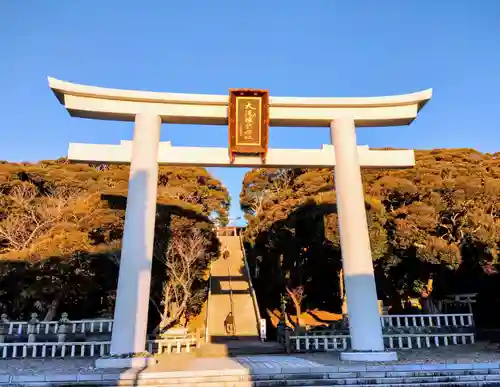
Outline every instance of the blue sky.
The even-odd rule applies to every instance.
[[[266,88],[275,96],[379,96],[412,92],[432,87],[435,95],[414,124],[408,127],[358,129],[358,142],[373,147],[387,146],[413,148],[468,147],[487,152],[500,151],[499,125],[496,115],[500,108],[500,0],[422,0],[418,1],[376,0],[264,0],[242,1],[214,0],[146,0],[68,1],[2,0],[0,4],[0,159],[12,161],[32,161],[66,156],[68,142],[115,143],[132,137],[132,124],[70,118],[48,89],[47,76],[79,83],[118,88],[193,93],[227,93],[230,87]],[[162,125],[162,140],[171,140],[174,145],[227,146],[227,127]],[[329,141],[327,128],[271,128],[270,147],[317,148]],[[225,168],[211,171],[228,186],[233,199],[232,216],[239,216],[238,195],[245,170]]]

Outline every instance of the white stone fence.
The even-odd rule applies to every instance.
[[[12,321],[8,320],[6,315],[2,315],[0,318],[0,335],[11,335],[34,334],[41,335],[56,334],[61,333],[61,327],[65,327],[64,333],[70,333],[74,334],[79,333],[111,333],[113,326],[113,319],[79,320],[70,321],[66,313],[62,313],[62,318],[58,321],[38,321],[36,313],[32,313],[30,321]]]
[[[460,314],[410,315],[387,315],[381,316],[381,324],[384,331],[383,337],[386,348],[395,349],[427,348],[463,344],[473,344],[475,340],[473,316],[469,314]],[[291,330],[281,328],[278,333],[278,341],[285,346],[288,352],[311,352],[318,351],[322,352],[343,351],[350,349],[350,337],[348,333],[341,330],[325,330],[309,331],[299,335],[294,334]]]
[[[111,343],[108,338],[101,341],[96,340],[95,335],[100,334],[111,334],[113,327],[113,320],[109,319],[84,320],[70,321],[65,312],[59,321],[38,321],[35,312],[29,321],[9,321],[5,315],[0,316],[0,359],[11,358],[85,357],[103,356],[109,355]],[[148,338],[145,350],[153,354],[190,352],[202,343],[201,332],[189,333],[184,330],[171,330],[158,339]],[[91,336],[90,341],[77,341],[82,334]],[[16,342],[16,337],[24,336],[28,341]]]
[[[0,359],[15,358],[33,358],[78,357],[95,357],[109,355],[111,344],[110,340],[100,342],[48,342],[16,343],[0,343]],[[152,354],[191,352],[200,345],[200,341],[194,336],[181,339],[170,339],[148,340],[146,350]]]
[[[474,333],[451,333],[449,334],[419,334],[383,335],[385,346],[386,348],[403,350],[415,348],[427,348],[454,345],[463,344],[473,344],[475,341]],[[312,336],[304,335],[298,336],[290,335],[288,338],[287,350],[291,352],[316,352],[345,351],[350,348],[350,335],[318,335]]]
[[[381,321],[382,327],[410,328],[417,327],[473,327],[473,316],[471,312],[466,314],[439,314],[417,315],[385,315],[381,316]]]

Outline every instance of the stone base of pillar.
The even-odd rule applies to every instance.
[[[143,369],[149,366],[157,365],[157,359],[152,357],[143,357],[125,358],[121,358],[103,357],[95,360],[95,368],[107,369],[111,368],[112,369]]]
[[[398,357],[396,352],[382,351],[375,351],[365,352],[361,351],[357,352],[341,352],[340,356],[340,360],[345,361],[373,362],[380,362],[397,361]]]

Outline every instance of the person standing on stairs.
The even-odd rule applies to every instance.
[[[224,326],[226,334],[230,335],[234,335],[235,334],[234,329],[234,318],[232,312],[228,312],[230,313],[226,316],[226,318],[224,322]]]

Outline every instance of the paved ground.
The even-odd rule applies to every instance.
[[[450,364],[473,363],[483,363],[496,362],[500,361],[500,349],[496,346],[489,345],[484,343],[478,343],[473,345],[444,347],[429,349],[415,349],[407,351],[398,351],[398,362],[380,363],[383,364]],[[302,358],[317,362],[326,365],[346,364],[350,362],[343,362],[339,360],[338,356],[333,356],[327,353],[312,353],[299,355]]]
[[[170,357],[157,365],[142,372],[150,372],[210,370],[226,370],[230,369],[239,370],[247,369],[254,371],[276,368],[309,368],[329,366],[347,366],[352,363],[340,361],[337,353],[318,353],[314,354],[270,355],[239,356],[232,358],[197,358],[193,356],[179,356],[174,358]],[[469,363],[491,363],[500,361],[500,350],[496,347],[480,343],[474,345],[436,348],[431,350],[425,349],[399,352],[399,361],[385,364],[446,364]],[[0,360],[0,375],[20,375],[71,374],[110,373],[110,370],[101,370],[93,368],[93,359],[21,359],[17,360]]]

